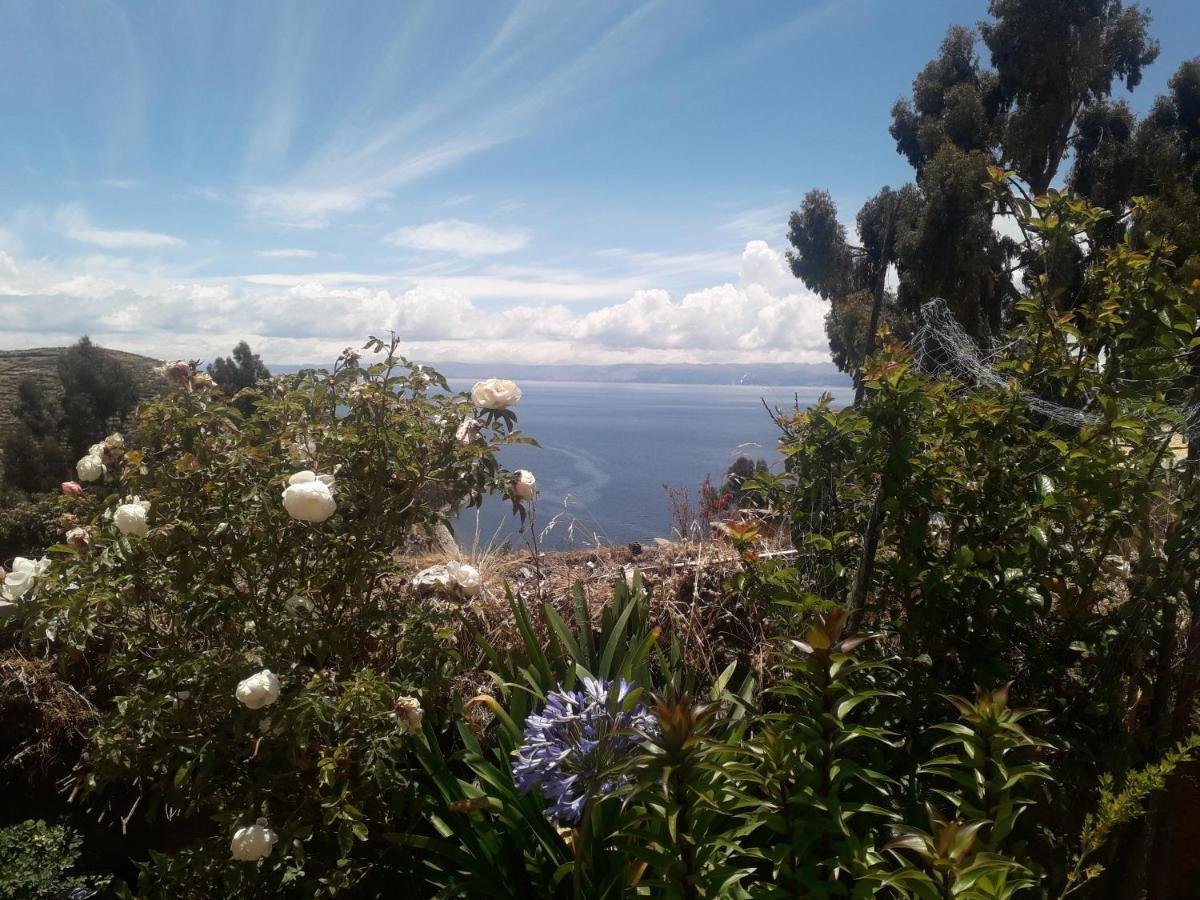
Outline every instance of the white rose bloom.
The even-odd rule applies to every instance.
[[[232,859],[239,861],[254,862],[269,856],[279,837],[269,828],[266,818],[259,818],[254,825],[242,827],[236,830],[231,842],[231,851]]]
[[[451,581],[462,594],[468,597],[478,596],[482,589],[482,583],[480,574],[476,568],[470,565],[456,561],[451,561],[446,564],[446,569]]]
[[[13,562],[12,569],[5,577],[0,587],[0,595],[6,600],[12,602],[19,600],[32,589],[37,579],[44,574],[50,563],[49,559],[45,557],[38,560],[33,560],[22,557],[16,557]]]
[[[477,383],[473,386],[470,397],[473,403],[478,407],[490,410],[502,410],[516,404],[522,397],[522,393],[518,386],[510,380],[492,378]]]
[[[99,454],[93,454],[89,453],[78,461],[76,468],[77,473],[80,480],[86,482],[93,482],[103,477],[106,471],[106,468]]]
[[[406,732],[410,733],[419,732],[423,716],[423,711],[417,698],[406,695],[395,702],[395,713],[403,722]]]
[[[457,428],[455,437],[458,443],[465,446],[474,443],[480,436],[484,423],[470,416],[466,416]]]
[[[520,500],[529,501],[534,498],[536,487],[536,479],[531,471],[525,470],[516,470],[513,475],[513,490],[516,497]]]
[[[126,536],[145,537],[149,529],[147,517],[151,505],[149,501],[144,501],[135,496],[130,500],[118,506],[113,515],[113,522],[121,533]]]
[[[277,676],[268,669],[263,670],[241,681],[236,688],[235,696],[242,704],[251,709],[257,710],[275,703],[279,698],[281,690],[280,682]]]
[[[333,476],[327,475],[318,476],[310,470],[304,470],[290,477],[288,486],[283,493],[282,498],[285,509],[293,518],[314,523],[321,523],[336,512],[336,504],[332,492]]]

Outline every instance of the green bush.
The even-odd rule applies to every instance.
[[[21,652],[44,654],[95,708],[98,722],[68,786],[95,812],[139,826],[140,897],[385,895],[578,898],[999,898],[1056,895],[1099,882],[1104,851],[1150,859],[1158,794],[1172,770],[1195,752],[1185,670],[1200,657],[1184,632],[1196,614],[1200,477],[1178,447],[1200,366],[1200,286],[1180,277],[1168,252],[1145,251],[1132,238],[1097,258],[1083,301],[1067,303],[1049,263],[1034,277],[1006,343],[987,360],[1002,377],[973,380],[927,326],[916,349],[888,343],[867,362],[862,403],[835,411],[828,401],[782,421],[786,471],[744,485],[790,525],[797,557],[760,558],[757,522],[724,524],[742,565],[728,589],[768,637],[721,670],[692,671],[695,613],[655,610],[636,573],[595,610],[580,586],[571,608],[509,596],[517,647],[478,641],[487,674],[461,655],[454,604],[416,599],[394,557],[397,546],[495,490],[524,512],[495,452],[520,437],[509,409],[482,410],[374,338],[365,348],[385,358],[365,367],[347,350],[332,370],[272,378],[229,398],[184,362],[166,367],[175,390],[143,406],[122,450],[114,438],[101,451],[109,471],[70,506],[85,524],[60,545],[16,609]],[[1105,216],[1075,199],[1055,194],[1013,206],[1034,250],[1082,239]],[[990,190],[1007,204],[1006,174],[996,171]]]
[[[57,522],[60,515],[70,506],[63,501],[58,491],[28,496],[20,492],[0,489],[0,508],[4,511],[0,518],[0,564],[6,564],[17,556],[31,557],[40,556],[48,546],[58,542],[59,532]]]
[[[34,900],[65,897],[77,891],[83,896],[95,896],[94,890],[102,886],[106,880],[77,874],[82,838],[78,833],[65,826],[48,824],[40,820],[26,820],[0,830],[0,900]]]
[[[422,706],[437,720],[451,706],[456,659],[440,614],[410,598],[392,555],[414,530],[428,529],[510,481],[495,459],[498,445],[516,439],[511,412],[477,410],[460,395],[449,394],[441,377],[405,363],[390,345],[373,339],[366,349],[382,355],[382,361],[360,367],[356,353],[345,352],[331,373],[310,371],[262,383],[247,416],[185,363],[167,367],[176,389],[142,407],[127,439],[123,460],[87,490],[92,514],[86,540],[51,548],[55,563],[20,610],[30,649],[46,653],[92,697],[101,713],[73,786],[88,805],[128,818],[135,784],[137,820],[160,831],[141,876],[143,896],[328,895],[386,885],[397,864],[382,834],[416,819],[415,757]],[[258,865],[229,861],[232,836],[265,817],[279,845]],[[479,440],[459,439],[458,424],[470,414],[489,423]],[[263,670],[262,685],[234,689]],[[335,481],[331,492],[312,472]]]

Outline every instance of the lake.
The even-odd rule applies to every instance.
[[[825,390],[833,394],[837,405],[849,399],[851,388],[572,383],[524,381],[520,384],[525,396],[515,408],[521,431],[537,440],[541,447],[513,446],[503,448],[500,458],[505,467],[531,469],[538,481],[537,519],[539,534],[556,515],[560,520],[544,539],[545,547],[585,546],[597,535],[603,544],[620,544],[671,535],[670,505],[663,485],[688,488],[694,498],[706,476],[721,484],[729,465],[739,455],[764,459],[777,468],[780,457],[776,448],[778,432],[762,403],[789,409],[795,401],[809,407]],[[489,497],[481,513],[468,509],[454,527],[461,546],[485,548],[507,541],[525,542],[509,504]],[[471,383],[453,379],[450,386],[457,390],[469,390]],[[574,539],[568,536],[568,522],[575,521]]]

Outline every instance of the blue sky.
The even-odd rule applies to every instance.
[[[395,327],[417,359],[544,362],[820,361],[826,359],[822,304],[786,273],[782,260],[787,211],[814,185],[831,190],[847,219],[883,183],[901,184],[912,176],[887,135],[890,108],[936,49],[948,25],[982,19],[987,3],[962,0],[779,2],[293,2],[31,2],[0,6],[0,108],[8,133],[0,152],[0,348],[62,344],[86,331],[103,344],[156,355],[210,358],[244,337],[273,362],[321,361],[368,333]],[[1182,59],[1200,53],[1200,17],[1181,0],[1150,5],[1162,53],[1131,101],[1144,110]]]

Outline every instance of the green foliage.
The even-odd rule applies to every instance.
[[[269,378],[271,373],[262,361],[258,354],[254,354],[246,341],[241,341],[233,348],[232,357],[218,358],[207,367],[207,371],[218,387],[232,398],[242,390],[252,388]],[[244,414],[249,412],[247,398],[233,401]]]
[[[1196,464],[1186,458],[1184,405],[1195,402],[1200,297],[1169,240],[1134,231],[1108,250],[1086,240],[1108,216],[1079,198],[1056,192],[1028,199],[1005,172],[992,168],[985,190],[1018,218],[1032,265],[1005,346],[988,360],[1000,378],[979,383],[959,380],[955,347],[889,344],[865,366],[863,403],[836,411],[826,402],[782,421],[785,474],[765,481],[773,507],[789,513],[798,554],[795,591],[845,602],[861,630],[886,630],[901,671],[895,687],[906,703],[894,725],[910,761],[898,771],[910,798],[903,806],[908,821],[920,793],[907,775],[927,766],[955,813],[945,822],[978,823],[971,844],[991,853],[999,842],[1027,868],[1063,884],[1063,848],[1078,825],[1069,798],[1095,788],[1099,771],[1122,772],[1156,757],[1170,725],[1184,599],[1195,615],[1198,511]],[[1013,680],[1024,704],[1047,710],[1056,752],[1051,771],[1029,760],[1039,746],[1008,727],[993,687]],[[941,714],[936,694],[973,692],[976,684],[986,687],[969,720],[947,726],[938,753],[953,749],[958,762],[924,760],[923,736]],[[1090,251],[1082,274],[1059,252],[1082,241]],[[1016,815],[1022,805],[1049,797],[1036,823]],[[1078,412],[1076,421],[1046,416],[1044,403]],[[1139,200],[1133,217],[1151,221],[1155,204]]]
[[[50,900],[66,896],[77,891],[86,896],[94,896],[92,889],[102,887],[108,880],[77,874],[82,838],[78,833],[63,825],[51,825],[39,820],[28,820],[0,829],[0,900]]]
[[[926,300],[943,297],[967,332],[979,338],[1000,334],[1021,294],[1013,274],[1030,261],[1016,242],[993,229],[999,209],[984,187],[988,165],[1004,165],[1023,181],[1032,197],[1047,193],[1070,149],[1076,189],[1113,211],[1123,212],[1134,193],[1150,194],[1170,203],[1150,229],[1164,234],[1166,224],[1195,221],[1194,162],[1179,150],[1192,145],[1178,134],[1195,122],[1195,109],[1186,102],[1195,79],[1182,70],[1172,82],[1173,103],[1164,98],[1133,139],[1134,127],[1127,108],[1108,102],[1118,81],[1131,90],[1158,54],[1158,44],[1149,37],[1149,14],[1115,0],[1047,3],[1043,0],[992,0],[989,19],[976,28],[950,27],[935,57],[915,76],[910,97],[895,104],[889,133],[915,172],[915,184],[885,189],[867,201],[857,216],[863,247],[849,246],[828,193],[811,191],[789,221],[793,273],[832,303],[826,326],[835,362],[845,371],[857,372],[880,323],[899,335],[906,334],[906,322]],[[874,326],[869,293],[879,266],[894,265],[899,284],[894,296],[884,297]],[[1182,245],[1200,250],[1192,225],[1184,224]],[[1120,232],[1104,225],[1099,236],[1114,242]],[[978,57],[979,38],[989,51],[990,68]],[[1084,256],[1075,248],[1075,270],[1082,270]]]
[[[44,549],[57,541],[58,533],[57,521],[65,505],[58,493],[48,493],[27,497],[22,493],[9,490],[0,490],[0,506],[4,511],[0,519],[0,563],[5,564],[16,556],[33,558],[41,555]]]
[[[818,617],[803,639],[791,641],[792,653],[785,662],[789,674],[772,690],[782,699],[782,710],[768,716],[754,745],[754,759],[738,774],[757,801],[751,819],[765,834],[756,837],[770,866],[770,877],[754,894],[766,897],[848,897],[855,882],[880,860],[874,847],[885,823],[900,816],[887,808],[892,779],[879,770],[880,756],[892,746],[874,711],[880,699],[885,697],[889,669],[883,661],[859,658],[858,652],[871,636],[840,637],[847,617],[844,610],[836,608]]]
[[[437,789],[438,802],[427,807],[427,817],[443,840],[409,834],[398,839],[430,854],[431,881],[452,896],[506,897],[599,897],[611,895],[629,877],[627,856],[614,857],[609,847],[619,815],[614,803],[590,803],[581,827],[564,834],[549,824],[539,796],[519,794],[511,771],[512,757],[521,743],[525,719],[546,704],[548,693],[560,687],[571,690],[582,674],[605,680],[623,678],[644,687],[652,683],[650,656],[656,637],[648,622],[649,603],[638,574],[629,585],[622,578],[594,629],[581,585],[575,589],[572,620],[569,624],[548,605],[542,607],[544,635],[540,635],[522,601],[508,597],[523,642],[505,653],[479,639],[492,665],[497,695],[479,694],[465,705],[475,729],[459,726],[465,749],[464,760],[473,778],[456,777],[442,754],[434,747],[420,758]],[[485,736],[481,727],[490,714],[494,723]]]
[[[129,368],[92,343],[85,335],[67,350],[59,360],[58,371],[63,390],[60,435],[71,460],[85,454],[91,444],[108,432],[120,428],[139,400],[139,393],[135,379]]]
[[[949,787],[938,791],[955,809],[958,819],[986,822],[982,844],[989,849],[995,849],[1009,840],[1020,812],[1032,802],[1028,796],[1031,782],[1048,777],[1046,764],[1030,756],[1032,752],[1048,745],[1029,736],[1019,722],[1035,711],[1027,709],[1013,709],[1008,706],[1008,685],[995,690],[980,690],[975,701],[957,695],[946,698],[960,713],[961,721],[936,725],[935,729],[946,734],[932,748],[938,756],[924,764],[920,772],[940,776]]]
[[[260,384],[249,416],[189,373],[172,392],[144,405],[107,480],[91,484],[76,514],[89,517],[90,544],[52,547],[53,568],[40,580],[35,602],[20,604],[18,618],[31,651],[48,653],[65,676],[90,692],[101,717],[74,778],[76,793],[92,807],[157,828],[171,821],[172,845],[153,846],[142,872],[142,896],[290,895],[307,897],[373,890],[395,872],[384,833],[419,819],[415,782],[419,779],[413,702],[435,710],[449,705],[456,659],[437,612],[403,597],[392,553],[408,534],[426,530],[509,483],[495,456],[498,445],[521,437],[497,417],[486,441],[464,443],[455,438],[456,425],[473,410],[468,400],[445,391],[444,381],[396,356],[396,343],[371,339],[366,348],[380,360],[360,367],[354,354],[344,354],[332,372],[310,371]],[[292,518],[280,500],[290,475],[304,468],[335,476],[335,513],[320,523]],[[232,833],[264,816],[280,840],[270,856],[256,865],[228,860]],[[266,668],[282,682],[279,701],[263,709],[245,708],[233,695],[240,682]],[[116,529],[112,508],[134,496],[149,502],[149,532],[143,539]]]
[[[60,439],[58,403],[46,390],[42,383],[31,377],[27,377],[18,382],[18,396],[14,414],[16,419],[13,430],[4,440],[2,448],[4,484],[27,493],[55,489],[69,468],[66,455]]]
[[[1119,789],[1111,775],[1105,773],[1100,782],[1098,809],[1085,817],[1077,851],[1072,858],[1064,897],[1104,873],[1104,865],[1088,861],[1109,842],[1117,830],[1139,819],[1145,812],[1144,805],[1149,795],[1163,790],[1169,777],[1183,764],[1196,758],[1200,751],[1200,735],[1192,735],[1165,754],[1157,761],[1124,774]]]

